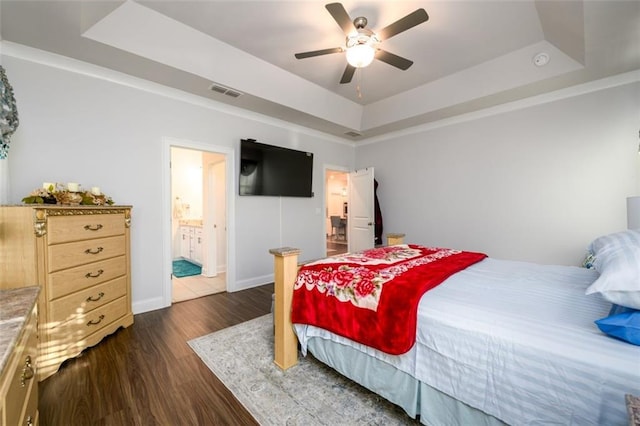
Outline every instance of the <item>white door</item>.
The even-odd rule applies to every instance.
[[[208,196],[204,197],[207,203],[204,221],[204,231],[203,236],[204,240],[203,267],[203,275],[209,277],[213,277],[217,276],[217,247],[218,243],[217,238],[217,214],[218,192],[215,164],[208,163],[205,190]]]
[[[374,190],[374,170],[372,166],[368,168],[349,173],[348,186],[348,218],[347,222],[348,234],[348,248],[349,252],[356,252],[375,247],[375,229],[374,225],[375,221]]]

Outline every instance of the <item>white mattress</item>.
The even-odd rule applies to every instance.
[[[442,284],[424,295],[419,305],[417,342],[409,352],[400,356],[392,356],[314,327],[295,325],[304,351],[307,339],[316,336],[347,344],[391,364],[442,392],[511,424],[614,425],[627,423],[624,401],[624,393],[640,394],[640,348],[608,337],[599,332],[593,321],[607,315],[611,305],[597,295],[585,296],[584,291],[598,276],[594,271],[576,267],[539,265],[529,263],[486,259],[447,279]]]

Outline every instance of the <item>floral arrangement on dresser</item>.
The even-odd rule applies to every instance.
[[[34,190],[28,196],[23,198],[21,201],[27,204],[49,204],[72,205],[114,205],[112,198],[102,193],[99,187],[92,187],[91,190],[81,190],[79,183],[68,183],[66,186],[62,184],[45,182],[42,187]]]

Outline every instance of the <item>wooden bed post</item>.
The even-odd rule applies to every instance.
[[[404,239],[405,235],[404,233],[388,233],[387,236],[387,246],[402,244],[404,243]]]
[[[274,255],[274,277],[275,297],[274,320],[275,337],[274,346],[274,363],[284,371],[296,364],[298,360],[298,343],[297,338],[294,332],[291,320],[291,307],[294,284],[297,276],[298,265],[297,264],[299,249],[288,247],[270,249],[269,252]]]

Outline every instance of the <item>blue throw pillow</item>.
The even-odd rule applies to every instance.
[[[622,313],[606,317],[595,321],[595,323],[601,331],[608,335],[621,340],[640,346],[640,311],[635,310],[628,312]]]

